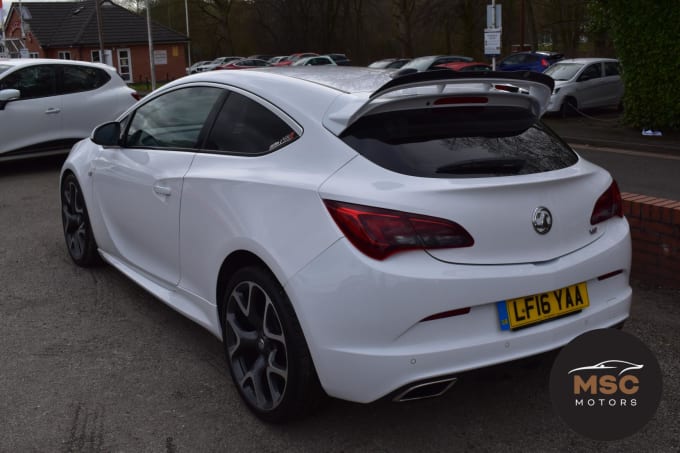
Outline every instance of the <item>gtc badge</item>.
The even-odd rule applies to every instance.
[[[535,231],[539,234],[543,235],[548,233],[552,226],[552,216],[550,212],[547,208],[541,206],[535,209],[533,214],[532,221],[533,226]]]

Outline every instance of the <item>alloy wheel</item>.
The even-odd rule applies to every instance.
[[[261,286],[251,281],[243,281],[236,285],[229,296],[226,308],[226,342],[228,357],[235,381],[246,400],[254,407],[262,411],[272,411],[283,401],[288,381],[288,357],[286,341],[277,309],[271,298]]]
[[[76,181],[71,179],[64,184],[62,191],[62,219],[67,246],[71,255],[75,259],[81,259],[86,252],[87,242],[87,216],[85,210],[83,197]]]

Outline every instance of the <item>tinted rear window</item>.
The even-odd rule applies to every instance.
[[[343,141],[369,160],[391,171],[413,176],[443,178],[504,176],[545,172],[568,167],[577,162],[578,157],[561,139],[540,122],[536,122],[524,109],[504,107],[462,107],[400,111],[364,116],[340,136]]]

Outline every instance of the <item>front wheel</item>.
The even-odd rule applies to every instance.
[[[305,339],[289,300],[280,284],[268,271],[260,267],[249,267],[237,271],[231,279],[225,292],[223,316],[224,340],[225,351],[230,373],[241,397],[254,414],[267,422],[281,422],[300,417],[314,410],[324,398]]]
[[[566,118],[576,113],[577,109],[576,100],[570,97],[564,98],[564,100],[560,108],[560,115],[562,118]]]
[[[102,263],[97,250],[97,245],[93,235],[81,188],[76,178],[73,174],[69,173],[64,178],[61,185],[61,206],[62,220],[64,235],[69,255],[76,264],[83,267],[89,267]]]

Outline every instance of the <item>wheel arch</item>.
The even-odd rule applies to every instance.
[[[223,261],[218,274],[215,297],[219,320],[221,329],[224,330],[223,319],[223,309],[224,311],[223,295],[231,276],[240,269],[249,266],[258,266],[262,267],[272,274],[276,278],[275,274],[269,266],[262,259],[252,252],[245,250],[236,250],[229,254]]]

